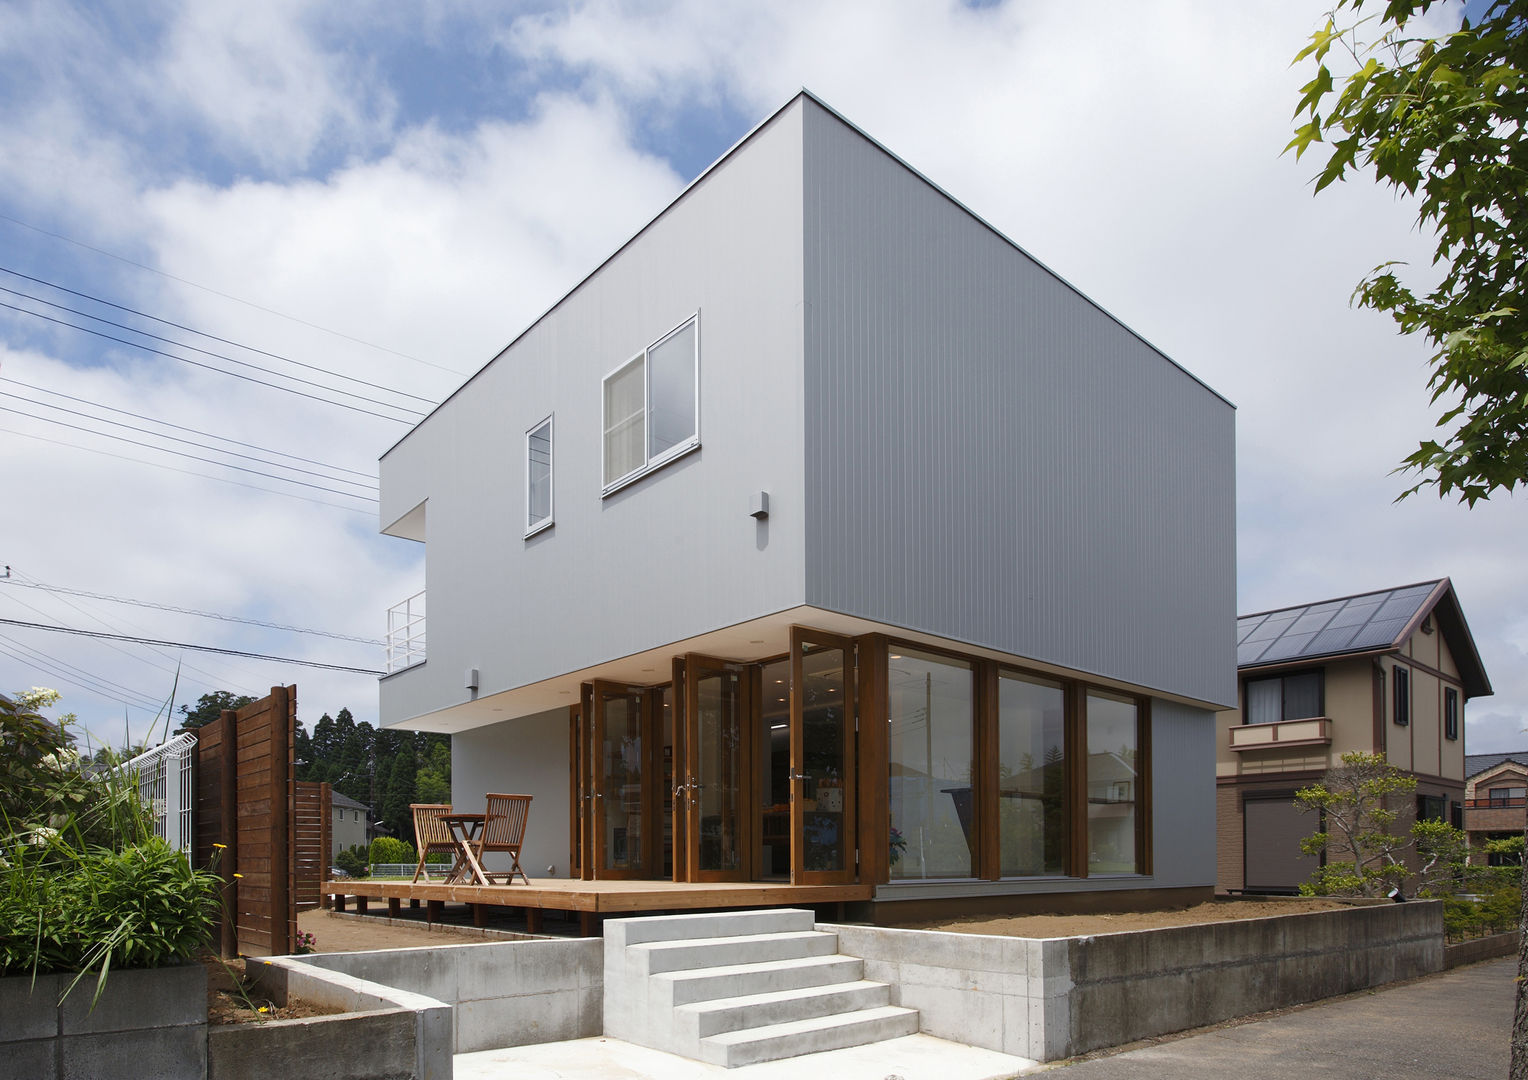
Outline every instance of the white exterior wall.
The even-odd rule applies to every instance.
[[[569,825],[568,712],[564,709],[521,718],[452,736],[452,806],[460,812],[482,812],[486,793],[532,794],[520,864],[530,879],[567,878],[570,847]],[[486,868],[495,873],[509,869],[506,855],[489,853],[485,858]],[[555,873],[548,873],[548,866],[555,866]]]
[[[801,604],[804,576],[801,363],[801,108],[799,102],[778,115],[544,316],[381,460],[383,528],[425,503],[428,661],[382,681],[381,717],[384,724],[407,720],[469,700],[463,672],[478,668],[481,697]],[[699,309],[700,315],[700,449],[606,498],[601,498],[603,378]],[[524,540],[524,431],[554,413],[554,527]],[[769,491],[772,513],[764,524],[749,516],[751,492]]]

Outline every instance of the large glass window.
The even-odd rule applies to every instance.
[[[657,340],[605,379],[603,392],[604,412],[604,486],[607,492],[646,471],[698,446],[698,314]]]
[[[971,664],[894,647],[888,657],[888,747],[890,814],[890,876],[892,880],[969,877],[973,874],[974,816],[974,674]]]
[[[1139,794],[1138,757],[1139,746],[1138,707],[1134,700],[1090,690],[1086,699],[1088,865],[1090,874],[1137,873],[1136,817]]]
[[[1001,876],[1061,875],[1066,871],[1067,820],[1065,753],[1065,690],[1059,683],[1004,672],[999,679],[999,791],[998,819]]]
[[[526,459],[526,489],[527,493],[526,522],[526,536],[530,535],[551,525],[553,521],[552,455],[553,449],[552,430],[554,425],[551,416],[527,432]]]
[[[1246,705],[1243,722],[1255,724],[1320,717],[1324,715],[1323,687],[1323,671],[1313,671],[1250,680],[1246,681]]]

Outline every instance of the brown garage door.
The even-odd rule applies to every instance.
[[[1294,893],[1301,883],[1307,881],[1318,865],[1318,857],[1302,855],[1299,848],[1300,840],[1316,831],[1319,823],[1314,814],[1303,814],[1296,810],[1289,796],[1275,799],[1248,799],[1244,805],[1245,890],[1251,892]]]

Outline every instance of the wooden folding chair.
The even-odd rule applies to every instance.
[[[516,873],[528,885],[528,878],[520,865],[519,856],[524,839],[529,805],[532,799],[531,795],[490,793],[486,796],[487,804],[485,821],[476,846],[476,853],[481,863],[485,852],[504,852],[510,855],[512,866],[507,873],[485,875],[496,885],[495,878],[502,877],[504,884],[512,884]]]
[[[422,875],[428,880],[426,861],[428,856],[434,854],[447,854],[455,857],[458,853],[445,823],[441,820],[441,816],[452,812],[452,804],[411,804],[418,855],[419,859],[413,880],[416,884]]]

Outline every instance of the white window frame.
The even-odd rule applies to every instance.
[[[700,375],[701,329],[698,310],[657,338],[636,355],[629,357],[605,375],[601,382],[601,463],[606,457],[604,441],[611,420],[606,411],[606,386],[613,377],[623,372],[635,361],[641,361],[643,389],[643,443],[644,463],[621,476],[613,478],[603,477],[602,498],[609,496],[673,461],[700,448]],[[693,379],[695,430],[691,436],[655,456],[647,456],[650,442],[652,406],[650,353],[690,325],[694,325]]]
[[[527,539],[551,527],[555,520],[555,414],[549,414],[525,431],[525,460],[524,467],[525,495],[524,520],[527,524],[523,537]],[[546,517],[531,524],[531,437],[543,427],[547,428],[548,464],[548,509]]]

